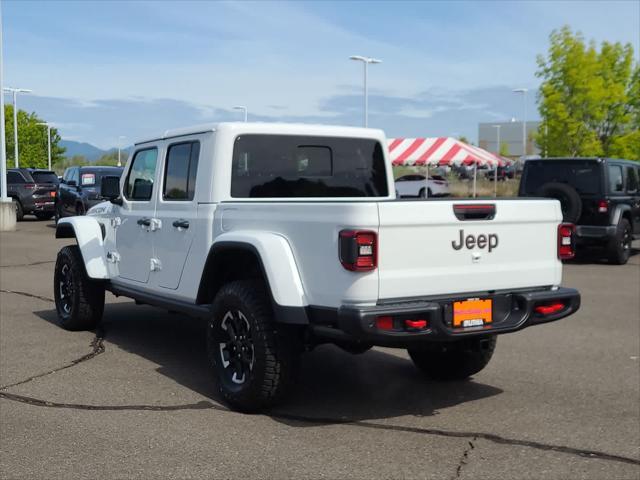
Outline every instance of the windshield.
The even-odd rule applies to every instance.
[[[31,172],[31,174],[36,184],[37,183],[54,184],[58,184],[60,179],[56,176],[54,172]]]
[[[562,183],[567,184],[573,187],[581,194],[599,194],[601,190],[600,164],[594,160],[528,160],[526,164],[525,172],[523,177],[521,190],[523,194],[530,195],[534,195],[538,193],[542,186],[548,183]]]
[[[371,139],[281,135],[250,135],[238,136],[234,145],[231,195],[236,198],[331,197],[383,197],[388,195],[385,164],[382,146],[378,141]]]

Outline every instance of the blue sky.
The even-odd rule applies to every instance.
[[[16,1],[3,2],[5,85],[29,88],[35,93],[20,97],[20,107],[34,111],[58,126],[64,138],[89,142],[104,148],[116,145],[121,134],[127,137],[126,142],[176,126],[242,118],[231,106],[248,105],[251,119],[265,121],[295,121],[358,125],[362,122],[362,65],[348,60],[349,55],[358,54],[379,57],[384,62],[370,68],[370,126],[383,128],[389,136],[420,136],[463,135],[476,139],[478,122],[505,120],[522,115],[522,99],[510,92],[517,87],[537,88],[535,55],[546,52],[548,32],[567,23],[590,39],[629,42],[640,52],[640,1],[556,1],[336,2],[232,2]],[[535,115],[535,95],[529,95],[528,111]]]

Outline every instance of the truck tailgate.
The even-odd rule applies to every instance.
[[[557,228],[562,219],[559,202],[545,199],[481,200],[460,200],[438,201],[400,201],[379,203],[379,243],[378,247],[379,299],[406,299],[426,296],[556,285],[561,281],[561,263],[557,256]],[[495,214],[491,220],[459,220],[454,213],[454,205],[495,205]]]

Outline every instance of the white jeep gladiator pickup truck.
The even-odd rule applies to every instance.
[[[106,201],[91,208],[86,216],[62,218],[57,225],[56,238],[76,238],[77,245],[64,247],[57,256],[54,283],[55,302],[61,326],[70,330],[93,329],[103,316],[105,290],[151,305],[207,319],[207,354],[223,399],[239,410],[252,411],[268,408],[281,398],[294,377],[301,352],[328,341],[357,354],[375,345],[406,348],[415,365],[433,379],[464,379],[486,367],[496,346],[496,336],[565,317],[578,310],[581,298],[576,290],[561,287],[562,259],[573,256],[573,225],[563,224],[559,201],[543,199],[491,199],[397,200],[383,131],[371,129],[285,124],[224,123],[175,130],[135,144],[121,179],[105,177],[100,190]]]

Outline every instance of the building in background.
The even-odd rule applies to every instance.
[[[497,144],[497,129],[495,126],[500,125],[500,143],[506,147],[506,156],[513,158],[517,158],[523,155],[541,155],[541,152],[533,140],[540,124],[539,121],[526,121],[527,135],[527,139],[526,152],[523,152],[522,137],[522,122],[513,120],[506,122],[490,122],[478,124],[478,146],[493,153],[497,153],[501,150]]]

